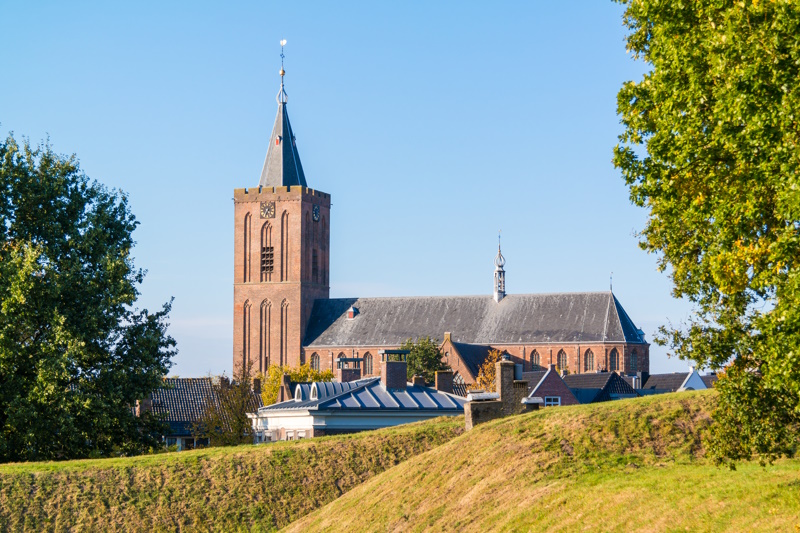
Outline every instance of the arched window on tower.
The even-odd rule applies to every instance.
[[[311,356],[311,362],[310,360],[311,368],[316,371],[320,371],[320,357],[317,353],[313,353]]]
[[[289,213],[284,211],[281,218],[281,258],[280,281],[287,281],[289,277]]]
[[[614,347],[609,354],[609,371],[615,371],[619,370],[619,355],[617,350]]]
[[[265,222],[261,230],[261,249],[260,266],[261,280],[262,282],[271,281],[271,276],[274,271],[274,248],[272,244],[272,227],[269,222]]]
[[[249,282],[251,278],[250,261],[251,231],[251,222],[252,218],[250,213],[247,213],[244,218],[243,237],[243,282]]]
[[[594,355],[591,349],[587,349],[584,355],[584,372],[592,372],[594,369]]]
[[[372,355],[367,351],[364,356],[364,364],[363,375],[367,376],[368,375],[372,375],[373,371],[373,359]]]
[[[632,373],[637,372],[638,366],[638,355],[636,349],[633,349],[629,357],[629,365],[628,372]]]
[[[312,226],[309,212],[307,211],[305,215],[305,227],[304,250],[304,255],[306,263],[303,277],[306,281],[311,281],[311,265],[310,261],[311,249],[313,248],[312,233]]]
[[[568,359],[567,355],[563,349],[558,352],[557,358],[559,371],[563,371],[568,370]]]
[[[259,372],[266,372],[270,364],[270,336],[271,314],[271,305],[270,301],[265,299],[261,304],[260,308],[259,353],[260,351],[259,366]]]
[[[541,362],[540,355],[537,350],[533,350],[531,354],[531,364],[532,370],[537,370],[540,366],[541,368]]]
[[[242,345],[242,362],[245,369],[250,361],[250,347],[251,343],[250,339],[251,327],[251,304],[249,300],[246,300],[243,306],[243,313],[242,320],[243,318]]]

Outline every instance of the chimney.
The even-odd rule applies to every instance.
[[[549,364],[549,370],[555,372],[556,372],[556,365],[554,364]]]
[[[137,401],[135,410],[137,418],[143,416],[145,413],[152,412],[152,399],[148,396],[149,397]]]
[[[435,386],[436,390],[442,392],[446,393],[453,394],[454,373],[450,370],[445,371],[435,371]]]
[[[412,378],[412,385],[415,387],[425,387],[426,383],[424,377],[419,375],[414,375]]]
[[[495,376],[495,390],[500,396],[501,402],[508,399],[509,396],[513,394],[513,386],[515,370],[515,365],[511,360],[504,358],[496,363]]]
[[[336,379],[341,383],[356,381],[361,379],[362,370],[360,364],[363,358],[336,358]]]
[[[278,402],[281,402],[289,400],[293,398],[293,393],[290,389],[291,387],[291,383],[290,376],[284,373],[282,377],[281,385],[279,391]]]
[[[409,350],[379,350],[379,355],[381,355],[381,384],[388,390],[395,390],[402,391],[406,389],[407,383],[407,366],[406,357]],[[398,360],[389,360],[391,359],[400,359]]]
[[[347,318],[349,319],[353,319],[358,313],[358,309],[352,306],[348,309],[347,314]]]
[[[649,377],[649,372],[637,372],[637,381],[639,388],[642,388]]]

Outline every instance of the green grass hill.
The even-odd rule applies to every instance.
[[[378,473],[407,459],[441,444],[463,432],[463,418],[458,417],[358,434],[267,445],[220,448],[128,458],[0,465],[0,531],[269,531],[283,526],[334,499]]]
[[[715,395],[712,391],[664,395],[592,405],[550,409],[489,422],[380,474],[327,505],[291,524],[287,531],[732,531],[800,531],[800,460],[783,460],[762,469],[758,464],[740,464],[736,471],[715,467],[705,458],[703,439]]]

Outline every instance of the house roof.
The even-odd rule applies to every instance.
[[[536,371],[522,372],[522,380],[528,381],[528,387],[529,395],[532,394],[541,383],[547,373],[547,370]]]
[[[489,345],[472,344],[456,342],[452,342],[453,346],[458,353],[473,377],[477,378],[481,366],[487,358],[491,348]]]
[[[205,378],[164,378],[164,386],[153,391],[150,396],[152,403],[152,412],[157,415],[162,415],[164,421],[168,423],[171,436],[192,435],[192,425],[200,419],[203,414],[207,401],[216,401],[216,396],[211,378]],[[253,391],[251,399],[252,411],[262,406],[261,396]]]
[[[491,296],[466,296],[320,299],[315,301],[304,342],[306,347],[351,346],[387,346],[400,345],[408,339],[424,337],[439,338],[447,331],[454,342],[472,344],[574,342],[613,342],[642,343],[646,342],[611,291],[597,292],[510,295],[496,303]],[[354,307],[359,311],[353,319],[347,319],[347,309]]]
[[[638,396],[638,394],[620,375],[615,372],[601,372],[599,373],[573,374],[566,375],[562,378],[580,403],[592,403],[606,401],[614,399],[620,396]]]
[[[409,385],[405,390],[387,390],[381,383],[379,378],[368,378],[349,383],[354,385],[348,389],[320,399],[295,401],[290,400],[263,407],[257,410],[259,414],[277,413],[297,410],[312,411],[362,412],[373,411],[418,411],[450,413],[462,412],[466,399],[455,395],[441,392],[429,387]]]
[[[708,374],[710,375],[705,375],[701,376],[702,381],[703,381],[707,388],[712,388],[716,382],[717,382],[718,378],[717,374]]]
[[[664,390],[674,392],[681,388],[684,383],[691,373],[689,372],[674,372],[676,373],[660,374],[651,374],[640,388],[644,390]]]

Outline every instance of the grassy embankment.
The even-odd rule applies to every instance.
[[[740,464],[736,471],[714,467],[705,456],[702,437],[709,424],[714,395],[712,391],[658,396],[601,404],[553,409],[492,421],[386,471],[289,526],[288,531],[576,531],[800,531],[800,460],[783,460],[764,469],[756,464]]]
[[[1,465],[0,470],[0,531],[212,531],[266,531],[281,527],[334,499],[373,476],[409,458],[446,442],[463,431],[463,416],[360,434],[266,445],[211,449],[129,458]]]

